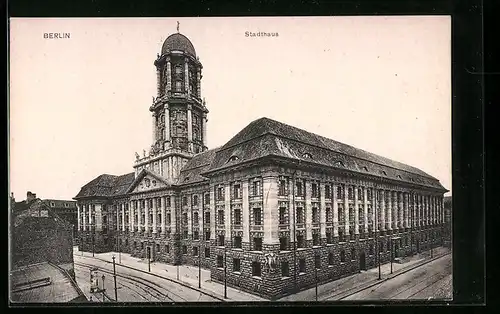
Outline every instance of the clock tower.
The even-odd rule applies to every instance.
[[[175,182],[181,169],[192,156],[207,150],[206,139],[206,127],[208,111],[204,100],[201,96],[202,65],[197,56],[193,45],[187,37],[177,32],[167,37],[162,46],[161,51],[154,62],[156,68],[157,84],[157,95],[153,98],[153,102],[149,109],[152,121],[152,144],[147,157],[145,150],[142,157],[136,154],[136,161],[134,167],[137,175],[144,167],[171,182]]]

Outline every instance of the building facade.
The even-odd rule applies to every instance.
[[[75,198],[77,202],[80,249],[94,252],[120,251],[166,263],[198,265],[211,269],[211,280],[223,282],[226,277],[228,285],[268,298],[276,298],[310,286],[317,280],[321,282],[332,280],[376,266],[378,255],[381,262],[389,261],[392,255],[399,259],[442,243],[443,223],[443,194],[447,191],[437,179],[416,168],[390,160],[267,118],[261,118],[250,123],[223,146],[209,150],[206,145],[208,109],[201,95],[202,66],[191,42],[184,35],[177,33],[168,37],[154,63],[157,70],[157,93],[149,110],[152,115],[152,145],[148,154],[136,155],[133,172],[121,176],[101,175],[84,186]]]

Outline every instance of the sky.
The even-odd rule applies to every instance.
[[[156,93],[156,70],[153,63],[166,37],[175,32],[179,20],[179,31],[190,39],[203,66],[201,88],[208,109],[207,144],[209,148],[221,146],[252,121],[261,117],[268,117],[385,157],[417,167],[438,179],[451,192],[451,18],[447,16],[345,16],[337,17],[190,18],[48,19],[18,18],[10,20],[9,160],[10,188],[17,200],[25,199],[27,190],[41,198],[72,199],[86,183],[103,173],[117,175],[133,172],[134,152],[141,152],[152,144],[150,106]],[[46,39],[44,33],[70,33],[70,39]],[[246,37],[245,32],[279,33],[274,37]]]

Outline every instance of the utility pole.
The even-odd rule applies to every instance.
[[[102,292],[103,302],[105,302],[105,276],[103,273],[102,278],[103,285]]]
[[[392,236],[390,240],[391,248],[390,265],[390,273],[393,274],[393,265],[394,251],[394,247],[393,249],[394,245],[393,239]]]
[[[117,287],[116,274],[115,261],[115,257],[113,254],[112,258],[113,262],[113,268],[114,284],[115,299],[116,303],[118,301],[117,294]]]
[[[151,247],[149,245],[150,243],[148,242],[148,249],[147,253],[148,263],[148,272],[151,272],[150,264],[151,256]]]

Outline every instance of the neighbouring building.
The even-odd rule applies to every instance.
[[[14,207],[10,214],[10,246],[9,250],[10,264],[10,296],[12,302],[71,302],[84,301],[86,298],[76,284],[75,279],[73,259],[73,232],[71,224],[61,218],[43,201],[36,197],[34,193],[28,192],[26,201],[20,202],[13,202]]]
[[[221,147],[209,150],[206,145],[208,110],[201,94],[202,66],[191,42],[181,33],[168,36],[155,62],[157,79],[157,94],[149,109],[152,116],[152,145],[148,154],[136,155],[133,172],[118,176],[103,174],[83,186],[76,197],[81,250],[100,252],[120,251],[166,263],[198,265],[211,269],[211,280],[223,282],[226,266],[228,285],[271,299],[311,286],[315,281],[315,267],[319,281],[329,281],[375,266],[377,253],[382,263],[390,260],[391,247],[399,259],[442,243],[443,221],[443,194],[447,191],[437,179],[418,169],[267,118],[253,121]]]
[[[444,206],[443,204],[444,210],[444,242],[447,247],[451,247],[452,235],[452,196],[445,196],[444,199]]]
[[[71,225],[73,229],[73,239],[77,244],[78,238],[78,227],[77,229],[78,224],[77,219],[78,215],[76,205],[76,201],[70,200],[43,199],[43,203],[44,201],[51,209],[56,214]]]

